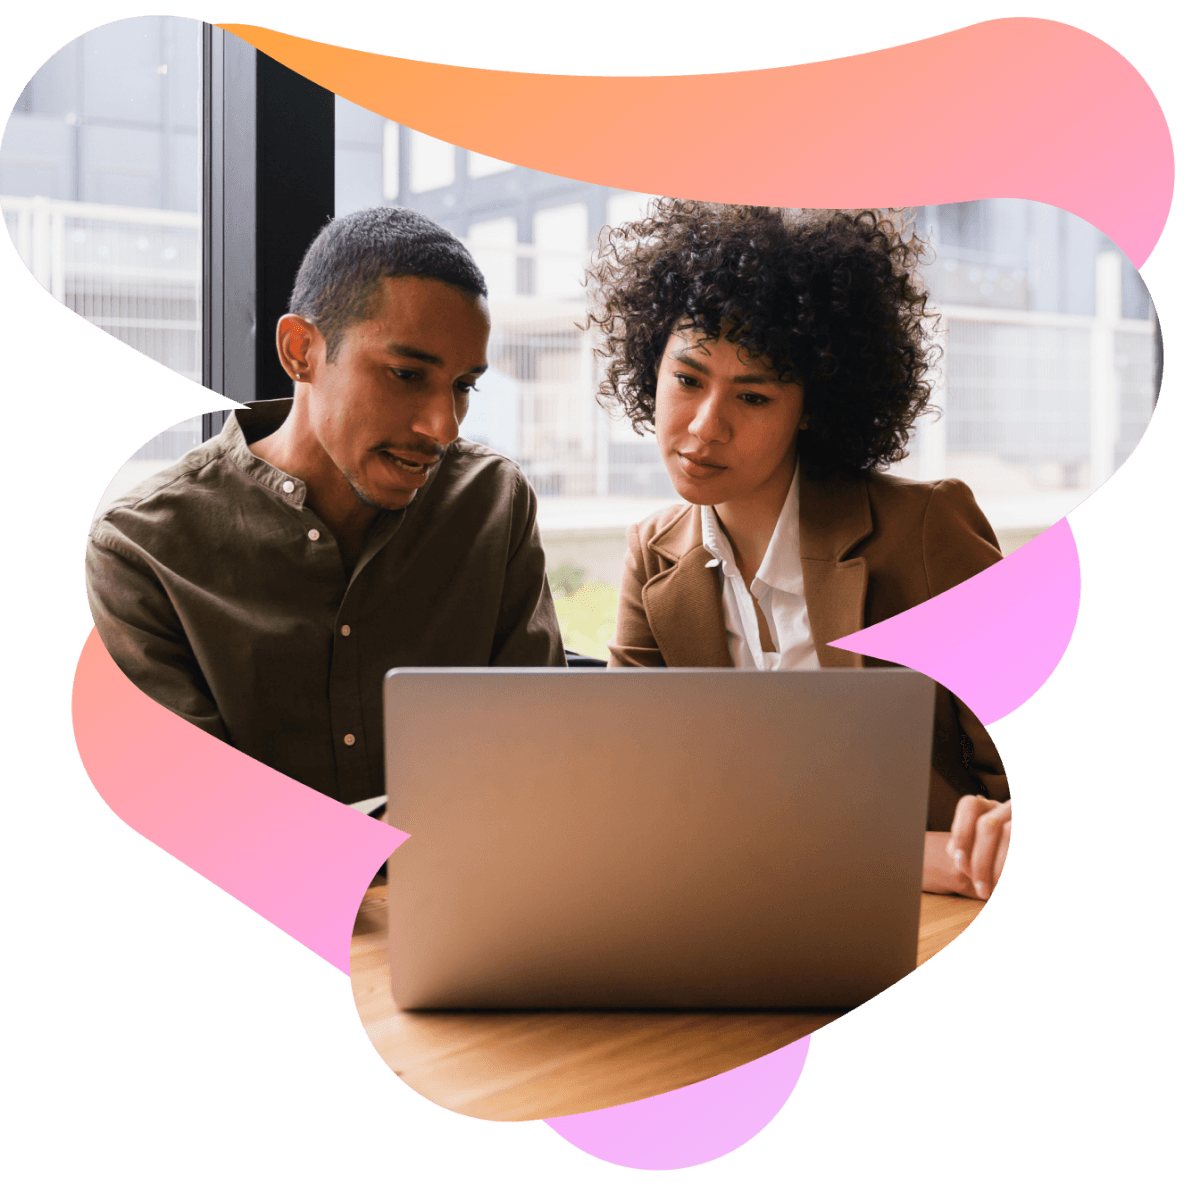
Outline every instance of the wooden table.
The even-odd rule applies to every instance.
[[[402,1012],[395,1006],[390,990],[386,943],[386,887],[378,885],[367,892],[357,918],[351,950],[351,976],[356,1004],[367,1034],[387,1064],[415,1091],[444,1107],[472,1117],[502,1120],[538,1119],[616,1105],[691,1084],[762,1056],[814,1031],[843,1013],[834,1011],[746,1012]],[[918,966],[962,932],[982,907],[982,902],[927,894],[922,897],[918,950]]]

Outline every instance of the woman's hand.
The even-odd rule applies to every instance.
[[[951,832],[927,832],[924,857],[923,890],[929,892],[961,895],[985,900],[990,896],[1004,864],[1009,844],[1011,824],[1011,804],[968,795],[961,798],[957,807]]]

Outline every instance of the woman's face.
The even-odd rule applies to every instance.
[[[766,359],[753,358],[726,340],[709,340],[693,329],[675,329],[666,345],[657,376],[655,422],[658,446],[677,493],[691,504],[721,505],[730,502],[785,500],[796,462],[796,439],[803,420],[804,390],[798,383],[780,381]]]

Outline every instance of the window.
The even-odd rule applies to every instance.
[[[536,283],[538,295],[548,298],[579,299],[583,294],[583,273],[589,257],[588,206],[581,202],[541,210],[534,216],[534,241],[539,253],[536,264]]]
[[[451,185],[456,179],[456,150],[453,145],[413,130],[410,134],[410,188],[413,193],[422,193]]]
[[[399,197],[401,186],[400,174],[399,125],[384,119],[383,128],[382,153],[382,200],[393,202]]]
[[[201,382],[201,23],[171,17],[139,17],[102,26],[80,37],[53,56],[30,81],[7,126],[0,152],[0,205],[19,253],[38,280],[68,307],[117,338],[190,379]],[[190,420],[166,431],[136,452],[107,495],[112,498],[201,441],[201,420]]]
[[[516,165],[491,157],[470,151],[466,154],[468,158],[467,169],[468,176],[475,179],[494,175],[513,169]]]
[[[388,181],[387,128],[393,126],[380,116],[335,96],[334,117],[335,214],[340,215],[381,203]],[[393,170],[395,194],[398,186],[397,135]]]
[[[650,202],[654,199],[652,195],[630,192],[618,192],[607,199],[606,220],[608,225],[615,226],[628,222],[638,220],[644,217]]]

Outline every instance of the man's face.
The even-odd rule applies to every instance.
[[[317,375],[308,387],[309,418],[318,442],[363,503],[382,510],[399,510],[409,505],[446,448],[457,437],[475,381],[485,369],[490,323],[486,300],[430,278],[383,278],[368,319],[346,329],[334,362],[325,362],[323,338],[317,340]]]

